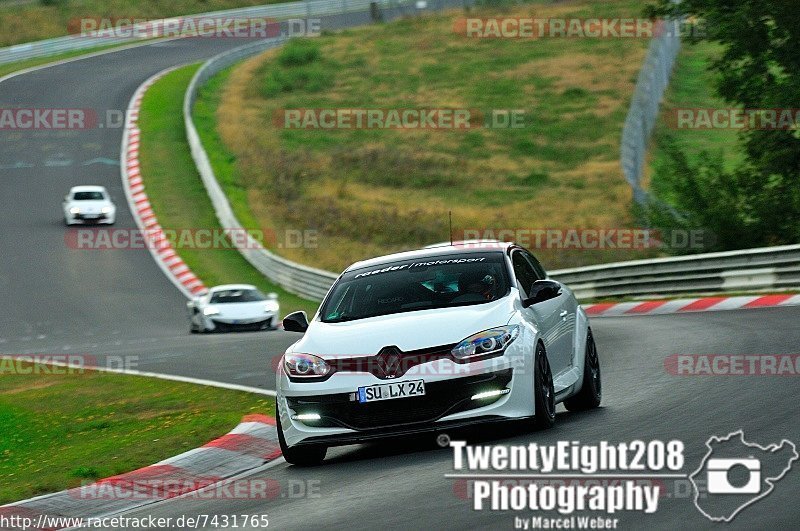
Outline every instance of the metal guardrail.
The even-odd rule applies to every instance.
[[[276,38],[243,46],[210,59],[197,71],[190,84],[185,95],[183,112],[187,137],[193,158],[213,205],[218,219],[223,228],[239,233],[244,230],[234,213],[222,188],[217,180],[207,154],[202,144],[192,118],[192,111],[199,89],[213,76],[237,62],[283,43],[286,38]],[[248,237],[247,245],[238,248],[244,257],[265,276],[288,291],[313,300],[322,300],[338,274],[295,263],[270,252],[252,237]],[[371,19],[370,8],[373,3],[369,0],[319,0],[308,2],[299,2],[269,6],[280,10],[282,18],[291,18],[296,16],[327,17],[327,27],[339,27],[367,22]],[[383,6],[381,14],[389,18],[418,11],[416,3],[411,1],[382,0],[374,3]],[[463,0],[438,0],[427,5],[434,9],[466,5]],[[238,10],[241,16],[253,16],[257,12],[261,16],[265,16],[260,7],[247,10]],[[352,16],[351,20],[342,20],[341,15]],[[272,9],[270,16],[278,18],[276,11]],[[302,14],[296,11],[302,7]]]
[[[635,88],[631,104],[623,129],[621,141],[621,163],[624,176],[632,188],[634,201],[643,205],[647,199],[647,194],[641,187],[642,174],[647,154],[647,146],[659,114],[659,107],[669,83],[671,73],[681,45],[679,27],[680,23],[676,21],[669,21],[664,24],[665,30],[662,34],[652,39]]]
[[[266,5],[195,14],[137,24],[117,33],[131,33],[131,35],[117,36],[112,32],[97,31],[96,36],[88,35],[72,35],[0,48],[0,64],[22,61],[34,58],[51,56],[63,53],[119,44],[129,44],[144,41],[154,34],[161,34],[160,29],[177,20],[212,18],[251,19],[264,18],[278,21],[295,18],[321,17],[331,15],[340,15],[353,12],[368,12],[372,0],[310,0]],[[413,3],[396,0],[375,0],[376,5],[386,9],[404,8],[409,14],[416,10]],[[453,4],[444,0],[433,0],[428,3],[432,6],[443,7],[445,3]]]
[[[783,246],[624,262],[553,271],[550,275],[570,286],[581,300],[612,297],[663,294],[668,295],[686,293],[776,290],[800,287],[800,245]]]
[[[202,144],[192,118],[192,110],[197,97],[197,90],[217,73],[241,60],[283,43],[286,39],[279,38],[244,46],[217,56],[208,61],[197,71],[190,84],[185,95],[183,111],[186,131],[192,155],[202,180],[214,207],[217,218],[224,229],[239,232],[245,230],[235,215],[224,191],[217,180],[207,154]],[[281,286],[288,291],[313,300],[321,300],[337,276],[329,272],[295,263],[268,251],[256,240],[248,235],[247,245],[239,247],[239,251],[253,266],[273,282]]]

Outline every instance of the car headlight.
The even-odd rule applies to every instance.
[[[74,214],[80,214],[80,208],[76,207],[73,207],[69,209],[70,214],[76,215]]]
[[[210,307],[206,307],[203,311],[204,316],[209,316],[218,315],[220,312],[218,308],[212,306],[208,306]]]
[[[113,210],[114,209],[110,206],[106,206],[101,209],[101,212],[104,214],[108,214],[112,212]]]
[[[477,361],[484,358],[502,355],[508,345],[518,337],[519,333],[519,325],[509,325],[483,331],[466,338],[453,348],[451,352],[454,357],[459,361]]]
[[[313,378],[324,377],[330,372],[331,368],[329,364],[323,359],[313,355],[296,353],[290,354],[286,353],[284,357],[283,364],[284,368],[288,375],[295,377],[306,378]]]
[[[279,303],[276,301],[269,301],[265,303],[265,305],[264,312],[277,312],[279,309]]]

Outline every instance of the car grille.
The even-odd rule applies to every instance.
[[[426,383],[426,396],[396,399],[362,404],[356,401],[353,393],[287,398],[289,407],[297,413],[318,413],[322,418],[318,421],[305,423],[314,427],[343,427],[356,430],[362,430],[433,422],[447,415],[489,405],[491,400],[478,402],[471,400],[472,396],[482,391],[506,387],[511,380],[512,369],[502,371],[432,383]]]

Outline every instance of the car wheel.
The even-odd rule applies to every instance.
[[[568,399],[564,402],[566,408],[571,411],[583,411],[595,408],[599,406],[601,402],[602,391],[599,358],[596,346],[590,329],[588,330],[582,388],[578,394]]]
[[[312,466],[320,464],[324,460],[327,453],[327,447],[323,446],[313,446],[297,447],[291,448],[287,446],[281,425],[280,416],[276,414],[277,418],[277,429],[280,448],[284,458],[288,463],[298,466]]]
[[[555,395],[552,374],[544,346],[539,342],[536,350],[534,376],[535,414],[533,423],[535,428],[539,430],[547,429],[553,426],[555,421]]]

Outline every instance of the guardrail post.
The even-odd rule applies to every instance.
[[[382,22],[382,17],[379,5],[376,1],[370,1],[370,10],[371,20],[374,22]]]

